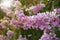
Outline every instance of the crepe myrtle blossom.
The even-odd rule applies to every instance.
[[[60,27],[60,18],[57,16],[56,16],[52,18],[51,21],[51,26],[57,27],[56,26]]]
[[[6,23],[8,23],[8,21],[6,20],[0,20],[0,29],[5,29],[6,27]]]
[[[6,34],[7,34],[8,38],[9,37],[14,35],[14,32],[10,30],[8,30]]]
[[[39,40],[56,40],[56,33],[55,35],[54,30],[50,29],[46,29],[45,28],[44,33]]]
[[[38,40],[52,40],[51,36],[47,34],[46,34],[42,35],[42,37]]]
[[[43,34],[41,38],[38,40],[60,40],[59,38],[50,36],[49,34]]]
[[[46,6],[43,4],[37,4],[39,5],[28,7],[30,8],[26,8],[26,11],[30,12],[29,13],[29,14],[34,13],[32,14],[36,14]]]
[[[17,16],[22,15],[20,14],[24,15],[24,14],[23,10],[15,10],[15,13],[13,13]]]
[[[22,28],[27,30],[27,29],[31,27],[31,24],[30,17],[26,16],[22,14],[19,16],[19,20],[22,24]]]
[[[0,36],[0,40],[9,40],[8,37],[1,35]]]
[[[12,17],[13,15],[13,11],[12,11],[8,9],[6,12],[5,10],[6,16]]]
[[[53,31],[54,30],[51,30],[47,31],[49,30],[44,30],[44,34],[41,36],[42,37],[38,39],[41,40],[60,40],[60,38],[57,38],[56,35]]]
[[[3,35],[0,35],[0,40],[3,40]]]
[[[6,15],[9,16],[9,17],[12,16],[12,18],[11,19],[4,20],[0,22],[0,29],[7,27],[5,25],[7,23],[8,24],[9,23],[9,25],[12,25],[13,27],[15,27],[15,28],[23,28],[25,30],[31,29],[32,28],[37,30],[39,29],[43,30],[44,33],[43,34],[39,39],[39,40],[60,40],[60,38],[57,38],[54,30],[52,29],[52,27],[59,27],[60,28],[60,18],[59,17],[60,15],[56,15],[57,11],[59,12],[60,11],[60,9],[57,9],[57,11],[56,10],[49,12],[47,11],[42,13],[37,13],[46,6],[44,4],[39,4],[40,5],[32,6],[28,8],[28,10],[27,10],[29,13],[32,13],[37,15],[27,16],[25,15],[23,10],[21,10],[19,6],[21,6],[21,4],[19,3],[19,1],[16,1],[16,2],[14,6],[16,7],[14,12],[11,14],[11,10],[6,10],[6,12],[7,14]],[[5,38],[11,37],[14,35],[14,32],[10,30],[8,30],[7,33],[6,33],[7,37],[3,37],[1,35],[0,40],[9,40]],[[20,35],[17,40],[29,40],[26,37],[23,37]],[[32,35],[27,35],[28,37],[31,37]],[[7,20],[9,20],[7,21]],[[10,15],[11,14],[11,15]],[[13,15],[14,15],[14,16]]]
[[[26,30],[31,28],[31,24],[30,17],[27,16],[22,20],[23,28],[24,29]]]
[[[6,27],[4,23],[0,23],[0,29],[2,29],[6,28]]]
[[[18,15],[16,15],[18,19],[18,21],[16,20],[14,21],[18,23],[13,25],[16,25],[16,28],[19,24],[19,20],[21,22],[23,30],[24,29],[28,29],[32,27],[34,29],[38,29],[38,28],[43,30],[45,28],[50,28],[52,25],[52,27],[59,26],[60,24],[59,23],[60,21],[58,20],[60,20],[57,14],[56,16],[56,12],[51,11],[53,12],[40,13],[36,14],[38,15],[26,16],[25,16],[23,11],[21,12],[22,11],[18,12],[20,11],[16,12]],[[54,15],[54,13],[55,13],[55,14]],[[13,24],[13,21],[12,22]],[[17,26],[17,24],[18,24],[18,25]]]
[[[60,15],[60,8],[56,8],[56,12],[57,11],[56,15]]]
[[[58,11],[56,12],[60,12],[60,8],[55,9]]]
[[[12,19],[10,20],[10,24],[17,28],[23,27],[21,28],[25,29],[26,29],[26,30],[31,28],[32,27],[34,29],[40,29],[44,30],[44,28],[48,28],[49,29],[51,27],[60,26],[60,25],[59,21],[60,23],[59,19],[60,20],[56,14],[56,12],[55,11],[49,12],[47,11],[43,13],[39,13],[36,15],[29,16],[25,16],[24,12],[22,12],[24,11],[20,9],[20,10],[16,8],[15,11],[15,13],[14,13],[17,18],[17,21],[16,19]],[[40,5],[33,6],[29,9],[32,9],[30,10],[37,11],[44,7],[44,5],[42,4],[38,4]]]
[[[15,20],[17,19],[14,19],[10,20],[10,25],[14,26],[15,28],[19,28],[20,26],[19,21]]]
[[[13,6],[17,8],[14,9],[20,9],[22,5],[20,1],[16,0],[15,2],[14,0],[14,5]]]

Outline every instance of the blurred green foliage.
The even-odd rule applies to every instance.
[[[0,10],[0,19],[2,19],[5,15],[5,14],[1,8]]]
[[[28,6],[33,5],[35,5],[41,1],[39,0],[20,0],[20,2],[24,5]]]
[[[55,0],[54,2],[54,6],[55,8],[59,8],[60,6],[60,0]]]
[[[37,40],[42,36],[43,32],[43,31],[39,29],[39,30],[34,29],[30,29],[26,30],[21,29],[21,33],[23,37],[27,37],[28,40]],[[30,35],[32,36],[29,36]]]

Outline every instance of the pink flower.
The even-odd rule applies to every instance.
[[[14,32],[10,30],[8,30],[6,34],[8,35],[6,36],[13,36]]]

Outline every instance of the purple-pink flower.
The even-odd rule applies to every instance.
[[[9,37],[14,35],[14,32],[10,30],[8,30],[6,34],[7,34],[8,38]]]

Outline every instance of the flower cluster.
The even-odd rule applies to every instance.
[[[31,28],[36,29],[40,29],[44,30],[45,28],[49,28],[48,29],[52,27],[57,27],[55,26],[60,27],[60,18],[59,18],[57,14],[56,16],[56,12],[52,11],[53,12],[40,13],[36,14],[38,15],[29,16],[25,16],[23,12],[18,11],[18,12],[15,13],[19,15],[16,15],[18,20],[19,21],[15,20],[11,20],[12,25],[16,25],[17,28],[18,26],[24,28],[22,29],[26,29],[26,30]]]
[[[55,33],[53,29],[46,29],[45,28],[44,33],[39,40],[60,40],[60,38],[57,38]]]
[[[60,30],[60,16],[59,18],[60,15],[56,14],[59,12],[60,12],[60,11],[59,7],[56,11],[55,8],[53,11],[49,12],[47,11],[42,13],[38,11],[42,10],[41,9],[45,7],[45,5],[44,4],[40,4],[35,6],[33,6],[25,10],[27,11],[31,14],[32,13],[37,15],[31,15],[33,16],[29,15],[31,16],[27,16],[23,13],[25,12],[21,9],[21,3],[18,2],[20,1],[16,1],[14,6],[15,8],[15,10],[13,11],[9,9],[10,10],[6,9],[8,10],[3,12],[6,12],[6,18],[3,18],[2,21],[0,19],[0,29],[6,29],[6,33],[5,33],[7,38],[8,37],[8,39],[6,38],[6,40],[11,39],[9,38],[12,37],[16,35],[18,33],[14,33],[17,32],[15,30],[17,29],[19,31],[18,35],[20,35],[22,34],[19,34],[20,32],[21,27],[22,29],[27,30],[33,28],[31,29],[36,29],[36,30],[40,29],[44,31],[44,34],[42,36],[42,38],[41,36],[39,40],[60,40],[58,37],[57,39],[55,32],[53,28],[56,27],[58,27]],[[18,36],[19,38],[16,39],[18,40],[28,40],[26,37]],[[0,37],[0,40],[5,40],[5,38],[4,37]],[[5,27],[8,26],[9,25],[9,27]],[[10,26],[11,24],[12,28]],[[13,32],[12,30],[13,28]],[[30,34],[29,36],[31,36]],[[38,12],[39,12],[39,13],[38,14]],[[14,30],[14,28],[15,28],[15,29]]]
[[[47,34],[43,34],[41,38],[38,40],[60,40],[60,39],[56,37],[52,37],[51,35]]]
[[[39,5],[28,7],[30,8],[26,8],[26,11],[30,12],[29,13],[29,14],[33,14],[31,13],[36,14],[46,6],[43,4],[37,4]]]
[[[7,34],[8,37],[13,35],[15,33],[13,31],[9,30],[8,29]]]

